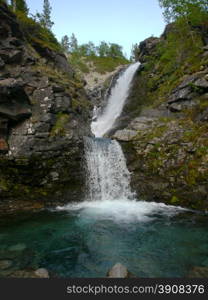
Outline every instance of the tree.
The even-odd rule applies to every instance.
[[[29,10],[25,1],[26,0],[16,0],[16,11],[20,11],[26,14],[27,15]]]
[[[108,57],[109,56],[113,58],[124,58],[123,52],[122,50],[122,46],[119,45],[114,43],[111,43],[110,45]]]
[[[179,17],[185,17],[189,19],[190,20],[195,19],[197,14],[198,15],[204,12],[207,13],[208,11],[208,1],[206,0],[159,0],[160,5],[164,10],[163,14],[167,23],[174,21]]]
[[[44,0],[43,9],[43,13],[39,15],[39,17],[40,21],[43,26],[44,27],[50,30],[51,30],[51,29],[54,24],[51,20],[51,15],[52,7],[50,5],[49,0]]]
[[[133,61],[137,60],[138,56],[138,53],[139,49],[138,51],[139,47],[137,43],[135,44],[133,44],[131,49],[131,53],[130,60]]]
[[[13,11],[15,12],[16,10],[16,0],[11,0],[11,6]]]
[[[97,48],[98,55],[101,57],[105,57],[108,56],[109,52],[109,44],[104,41],[101,41],[99,46]]]
[[[62,47],[65,52],[68,53],[70,48],[70,44],[69,37],[66,35],[62,37],[61,42]]]
[[[78,42],[77,38],[76,38],[74,33],[73,32],[70,38],[69,46],[69,50],[71,53],[79,51],[78,50]]]
[[[87,55],[90,56],[95,56],[96,54],[96,48],[93,42],[91,41],[90,40],[87,44]]]

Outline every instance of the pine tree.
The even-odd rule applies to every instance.
[[[15,12],[16,10],[16,0],[11,0],[11,6],[13,11]]]
[[[61,42],[62,47],[65,52],[68,53],[70,48],[70,44],[69,37],[66,35],[62,37]]]
[[[54,23],[51,20],[51,15],[52,7],[50,5],[49,0],[44,0],[43,9],[43,13],[41,15],[41,22],[44,27],[50,30],[51,30],[52,27]]]
[[[78,50],[78,42],[77,38],[76,38],[74,33],[73,32],[70,38],[70,51],[71,53],[79,51]]]
[[[26,14],[27,15],[29,10],[28,8],[25,0],[16,0],[16,11],[20,11]]]

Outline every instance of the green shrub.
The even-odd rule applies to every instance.
[[[20,26],[28,42],[30,43],[34,42],[39,44],[44,47],[57,51],[61,51],[62,53],[62,49],[59,43],[54,35],[51,31],[46,28],[43,27],[37,22],[33,19],[28,17],[23,13],[19,11],[17,13],[16,11],[17,18],[20,24]]]

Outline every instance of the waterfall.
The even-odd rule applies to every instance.
[[[103,138],[85,138],[85,144],[86,158],[88,173],[87,171],[88,194],[89,200],[98,201],[125,199],[131,199],[133,195],[130,190],[130,174],[126,166],[125,158],[122,151],[121,147],[117,141]]]
[[[97,116],[96,120],[92,122],[91,127],[92,133],[97,137],[103,137],[105,133],[107,133],[113,126],[116,120],[120,115],[122,111],[125,101],[128,96],[129,91],[133,77],[140,63],[138,62],[134,64],[132,64],[121,74],[112,90],[106,107],[101,115]]]
[[[125,200],[133,198],[133,194],[130,189],[130,174],[126,166],[125,158],[120,145],[117,141],[103,138],[104,134],[109,130],[110,130],[121,113],[130,89],[131,82],[136,71],[140,63],[136,63],[129,66],[121,75],[113,88],[106,107],[102,115],[98,116],[96,120],[92,122],[91,127],[94,134],[96,138],[85,138],[85,152],[87,167],[87,179],[88,189],[87,200],[96,201],[102,201]]]
[[[119,143],[115,140],[104,138],[103,135],[112,128],[117,118],[121,113],[130,89],[132,79],[140,63],[136,63],[129,66],[119,77],[112,91],[105,109],[101,115],[96,116],[96,121],[92,121],[92,131],[95,136],[94,138],[88,137],[84,138],[85,145],[86,175],[86,181],[88,189],[86,194],[85,201],[73,203],[70,203],[63,207],[57,207],[57,210],[78,211],[80,218],[80,222],[90,222],[93,220],[107,220],[123,224],[128,224],[132,222],[148,222],[154,219],[155,214],[165,215],[170,217],[185,210],[179,207],[167,206],[162,203],[147,202],[142,200],[137,201],[130,189],[130,174],[127,168],[125,158]],[[96,115],[96,110],[93,111]]]

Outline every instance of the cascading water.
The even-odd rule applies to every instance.
[[[123,200],[132,199],[133,195],[130,189],[130,174],[126,166],[126,162],[121,147],[117,141],[103,138],[104,134],[110,130],[121,113],[126,99],[128,95],[129,90],[132,79],[140,63],[136,63],[129,66],[118,79],[112,91],[105,109],[102,115],[99,115],[96,120],[92,122],[91,126],[92,132],[95,136],[95,138],[85,138],[85,145],[86,159],[88,171],[87,177],[88,189],[89,194],[87,195],[91,201],[102,201]]]
[[[133,195],[130,190],[130,174],[126,166],[125,159],[121,147],[117,141],[103,138],[85,138],[85,144],[87,167],[88,171],[87,175],[88,189],[89,187],[88,196],[91,201],[99,201],[125,199],[131,199]]]
[[[101,115],[97,116],[96,121],[93,121],[91,125],[91,129],[93,134],[97,137],[103,137],[105,133],[107,133],[113,126],[116,120],[120,115],[122,111],[125,101],[128,96],[129,91],[132,80],[135,73],[140,63],[138,62],[136,63],[131,65],[121,74],[112,90],[106,107],[104,111]]]

